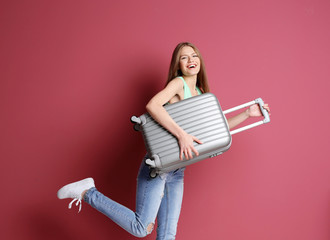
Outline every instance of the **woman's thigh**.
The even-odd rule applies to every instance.
[[[164,196],[158,213],[157,220],[158,224],[157,235],[157,239],[175,239],[178,221],[180,215],[183,196],[184,181],[184,169],[179,169],[173,172],[168,175],[167,181],[165,185]]]
[[[136,214],[137,216],[145,227],[149,226],[150,224],[154,225],[157,214],[161,204],[162,199],[164,192],[166,177],[162,176],[158,176],[155,178],[151,178],[149,174],[149,168],[143,161],[140,168],[137,180],[136,205]]]

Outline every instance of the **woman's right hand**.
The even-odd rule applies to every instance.
[[[184,155],[186,160],[194,158],[193,157],[192,152],[197,156],[199,155],[198,151],[195,148],[193,144],[194,141],[200,144],[202,144],[202,141],[201,141],[197,138],[196,137],[186,133],[185,133],[178,137],[178,139],[180,150],[180,160],[183,160],[183,155]]]

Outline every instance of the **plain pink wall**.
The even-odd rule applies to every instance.
[[[330,54],[330,2],[325,0],[178,1],[157,1],[151,0],[131,1],[4,1],[0,2],[1,50],[0,114],[1,140],[1,239],[136,239],[84,203],[82,213],[77,214],[77,209],[67,210],[68,201],[57,201],[56,192],[63,184],[92,175],[100,191],[129,207],[134,209],[136,176],[138,168],[145,151],[140,134],[133,131],[129,116],[142,114],[149,98],[164,86],[172,50],[179,41],[191,41],[199,47],[205,60],[212,92],[217,95],[224,109],[261,97],[271,105],[272,112],[271,123],[234,136],[232,148],[222,155],[189,167],[186,171],[184,200],[177,239],[276,240],[328,240],[330,236],[329,224],[330,217],[329,106]],[[145,239],[154,239],[154,234]]]

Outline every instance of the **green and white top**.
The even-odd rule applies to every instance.
[[[178,78],[182,79],[184,86],[184,99],[186,99],[192,97],[192,94],[189,87],[182,76],[178,76]],[[202,94],[201,90],[196,86],[195,88],[198,93],[198,95]]]

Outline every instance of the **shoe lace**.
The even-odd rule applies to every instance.
[[[75,201],[77,201],[76,204],[76,206],[80,205],[79,206],[78,214],[81,210],[82,206],[82,201],[81,200],[83,199],[79,198],[74,198],[69,204],[68,208],[71,209],[72,205]]]

